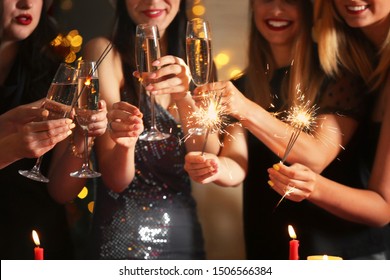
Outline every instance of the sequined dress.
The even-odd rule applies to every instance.
[[[91,251],[92,255],[88,258],[97,259],[204,259],[204,251],[201,227],[198,221],[195,202],[191,195],[191,186],[189,177],[183,168],[186,150],[184,145],[179,145],[178,139],[184,137],[180,126],[166,110],[157,104],[156,109],[156,123],[159,130],[173,135],[166,140],[150,142],[139,140],[136,145],[135,157],[136,171],[136,176],[127,189],[121,193],[115,193],[102,185],[97,188],[94,217],[92,227]],[[144,127],[150,127],[150,106],[149,99],[143,101],[141,109],[144,115]]]

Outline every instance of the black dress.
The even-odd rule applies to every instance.
[[[135,153],[136,176],[126,190],[121,193],[115,193],[102,185],[97,187],[91,239],[90,259],[139,259],[143,260],[164,259],[204,259],[205,257],[201,226],[198,221],[195,202],[191,194],[191,185],[189,177],[183,167],[186,150],[184,145],[179,145],[178,139],[183,137],[183,133],[180,127],[168,112],[160,106],[156,104],[156,123],[159,130],[173,135],[167,139],[151,142],[138,140]],[[145,104],[142,109],[144,116],[144,123],[146,128],[150,126],[150,102],[145,103],[145,99],[141,104]]]
[[[49,196],[46,184],[28,179],[18,174],[18,169],[32,169],[36,159],[22,159],[0,170],[1,200],[0,206],[1,220],[1,242],[0,247],[1,259],[33,259],[35,245],[32,238],[32,230],[37,230],[41,244],[44,249],[45,259],[73,259],[73,253],[72,245],[64,206],[58,204]],[[16,60],[3,86],[0,87],[1,100],[0,109],[1,114],[20,105],[32,102],[46,96],[47,91],[54,73],[49,67],[43,72],[32,75],[26,68],[26,64],[19,55]],[[42,172],[46,174],[50,161],[50,152],[45,154],[41,168]],[[34,91],[40,93],[41,96],[32,94]]]
[[[349,259],[357,258],[384,251],[386,238],[390,238],[384,229],[372,228],[343,220],[306,201],[298,203],[285,199],[277,208],[276,206],[281,198],[267,183],[269,179],[267,169],[281,160],[259,140],[249,132],[248,137],[248,146],[249,152],[248,173],[244,183],[243,191],[244,219],[244,231],[247,255],[247,259],[289,259],[289,242],[288,225],[291,224],[294,228],[300,241],[299,251],[301,260],[310,255],[334,255]],[[361,82],[347,79],[338,84],[333,81],[326,81],[316,103],[318,107],[318,114],[325,113],[335,113],[347,115],[357,118],[361,121],[367,112],[364,108],[365,96]],[[328,167],[322,174],[326,177],[347,185],[359,188],[365,188],[366,184],[361,177],[361,168],[358,158],[361,141],[365,136],[366,125],[362,122],[360,128],[346,148]],[[272,93],[276,96],[279,91],[282,80],[286,72],[285,68],[277,71],[270,85]],[[234,83],[245,92],[245,76]],[[273,103],[277,105],[274,110],[279,112],[278,102]]]

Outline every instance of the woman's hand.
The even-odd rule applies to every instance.
[[[51,120],[36,122],[30,122],[22,126],[17,133],[13,134],[15,139],[15,143],[19,152],[19,158],[36,158],[41,156],[50,150],[58,143],[62,141],[68,137],[72,132],[72,130],[75,126],[71,119],[67,119],[63,119]]]
[[[109,132],[111,137],[117,144],[126,147],[130,147],[132,144],[133,146],[144,129],[142,118],[142,114],[138,108],[126,102],[120,101],[121,102],[114,103],[111,110],[110,109],[107,115],[108,119],[108,124]]]
[[[184,93],[185,95],[189,89],[189,85],[191,78],[190,72],[188,67],[184,61],[181,58],[170,55],[166,55],[153,62],[153,66],[159,67],[159,69],[151,73],[148,77],[148,81],[145,88],[148,91],[152,94],[172,94],[173,99],[177,100],[182,98]],[[139,73],[135,71],[134,76],[139,77]]]
[[[95,113],[90,117],[91,121],[88,126],[88,136],[91,137],[96,137],[100,136],[104,134],[106,130],[108,122],[107,115],[107,106],[105,101],[104,100],[100,100],[98,104],[98,109],[96,113]]]
[[[308,198],[313,194],[316,189],[317,174],[307,167],[303,165],[295,163],[289,167],[281,163],[273,165],[273,168],[269,168],[268,171],[270,180],[268,183],[272,188],[282,196],[293,201],[298,202]]]
[[[244,119],[247,108],[246,102],[248,102],[248,99],[229,81],[219,81],[221,82],[210,83],[203,86],[197,87],[194,91],[193,97],[198,107],[202,106],[204,102],[202,96],[204,96],[205,92],[211,92],[218,90],[218,94],[221,94],[221,96],[217,96],[214,98],[219,99],[219,103],[224,107],[224,111],[228,114],[240,120]]]
[[[42,99],[32,103],[19,106],[12,109],[8,111],[0,116],[0,137],[16,132],[22,128],[22,126],[30,122],[36,121],[40,121],[48,116],[49,112],[43,108],[42,109],[42,104],[45,99]]]
[[[203,156],[200,152],[189,152],[185,157],[185,163],[184,168],[188,173],[192,180],[199,183],[204,184],[212,182],[217,179],[217,175],[219,168],[220,163],[217,155],[205,153]]]

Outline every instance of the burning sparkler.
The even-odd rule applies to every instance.
[[[202,151],[202,156],[205,150],[208,138],[210,133],[217,133],[221,134],[226,133],[225,129],[229,124],[227,120],[228,118],[227,110],[226,106],[220,103],[222,96],[222,94],[225,88],[220,89],[213,89],[204,94],[198,98],[202,98],[201,105],[198,110],[192,113],[189,117],[189,125],[196,127],[202,127],[205,132],[205,137],[203,146]],[[190,133],[184,137],[185,141],[194,134],[198,135],[196,132],[194,133]]]
[[[292,133],[288,143],[283,157],[282,158],[281,162],[284,163],[287,157],[291,151],[295,143],[299,136],[302,131],[307,132],[311,132],[316,124],[316,120],[315,113],[318,108],[314,105],[315,106],[310,106],[310,102],[306,102],[305,104],[291,107],[287,114],[286,121],[292,128]]]
[[[306,103],[294,106],[287,112],[287,116],[285,120],[292,128],[292,133],[287,145],[285,152],[281,160],[281,163],[284,163],[292,149],[299,136],[302,131],[309,133],[312,131],[316,124],[316,112],[318,108],[314,105],[310,105],[310,101],[306,102]],[[275,210],[283,200],[287,196],[293,193],[296,187],[292,186],[288,186],[285,190],[285,192],[275,207]],[[303,96],[299,96],[300,100],[302,100]]]

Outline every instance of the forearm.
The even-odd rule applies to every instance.
[[[71,177],[70,173],[80,169],[83,163],[82,153],[79,153],[80,156],[76,156],[73,154],[71,145],[69,139],[67,139],[57,144],[54,149],[53,158],[50,166],[49,175],[50,182],[48,184],[48,189],[50,194],[57,202],[62,203],[66,203],[72,201],[79,193],[85,185],[87,179],[75,178]]]
[[[13,135],[9,135],[1,138],[0,141],[0,148],[1,146],[0,153],[0,169],[2,169],[6,167],[16,161],[20,159],[21,158],[17,155],[18,153],[13,144],[15,143],[15,139],[12,137],[17,134],[15,134]]]
[[[117,144],[110,150],[105,152],[101,152],[98,154],[104,155],[99,157],[99,164],[102,175],[102,179],[107,187],[116,192],[121,192],[127,188],[134,178],[135,172],[135,146],[129,148],[121,146]]]
[[[384,226],[390,222],[390,201],[388,201],[382,196],[376,192],[369,189],[358,189],[349,187],[335,182],[323,177],[324,176],[317,175],[317,180],[316,191],[307,199],[318,206],[339,217],[353,222],[360,223],[372,226]]]
[[[341,146],[347,142],[349,136],[343,136],[344,131],[337,131],[338,127],[338,121],[348,122],[351,129],[356,124],[352,119],[344,120],[336,120],[332,117],[328,116],[322,125],[318,125],[310,134],[303,131],[298,131],[299,135],[286,159],[286,162],[293,163],[300,163],[309,167],[316,172],[321,172],[337,155],[341,150]],[[282,159],[285,153],[293,132],[293,128],[275,117],[255,103],[250,102],[250,107],[247,108],[245,118],[241,120],[242,125],[246,128],[257,138],[261,141],[272,151]],[[346,131],[345,135],[350,135]],[[332,131],[330,128],[332,125]]]
[[[220,169],[218,172],[218,176],[216,180],[214,180],[214,183],[220,186],[229,187],[233,187],[237,186],[241,183],[242,183],[245,178],[246,174],[245,170],[235,161],[231,159],[228,157],[219,157],[219,159],[221,163]]]

